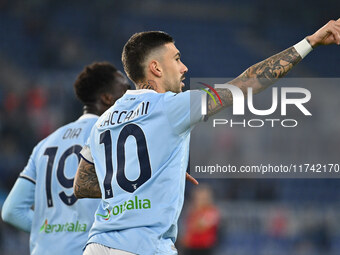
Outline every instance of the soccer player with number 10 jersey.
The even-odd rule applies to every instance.
[[[159,31],[135,33],[124,46],[122,57],[125,71],[137,87],[137,91],[129,91],[99,118],[92,130],[88,141],[81,153],[83,158],[80,162],[74,185],[76,196],[85,197],[97,188],[102,195],[84,254],[88,255],[103,254],[138,254],[143,255],[178,254],[174,245],[177,234],[177,221],[180,214],[184,198],[185,175],[188,162],[190,133],[195,124],[203,120],[201,105],[202,91],[191,91],[181,92],[184,85],[183,81],[188,68],[181,62],[180,53],[170,35]],[[227,83],[239,87],[245,95],[248,87],[252,87],[254,93],[258,93],[286,74],[314,48],[319,45],[340,44],[340,19],[328,23],[312,35],[308,36],[297,44],[263,61],[252,66],[235,79]],[[213,99],[207,98],[207,115],[210,116],[233,103],[232,93],[227,89],[216,89],[223,104],[215,104]],[[98,177],[98,187],[92,180]]]

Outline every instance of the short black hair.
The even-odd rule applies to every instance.
[[[129,78],[135,83],[142,81],[145,77],[144,69],[143,65],[145,60],[152,50],[153,50],[168,43],[174,43],[173,38],[168,34],[164,32],[160,31],[148,31],[144,32],[136,33],[128,40],[123,49],[122,56],[122,60],[124,67],[124,69]]]
[[[86,66],[83,70],[78,76],[74,84],[75,92],[79,100],[85,104],[90,104],[95,102],[99,97],[101,93],[109,92],[112,88],[112,83],[116,82],[116,72],[118,72],[115,66],[107,62],[95,62],[90,65]]]

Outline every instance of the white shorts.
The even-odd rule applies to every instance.
[[[83,254],[84,255],[137,255],[132,253],[104,246],[100,244],[96,243],[91,243],[87,245]]]

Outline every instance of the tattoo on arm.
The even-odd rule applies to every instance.
[[[230,82],[230,84],[238,85],[248,81],[248,79],[256,79],[259,84],[259,92],[264,89],[271,85],[277,81],[277,79],[281,78],[287,74],[296,64],[300,62],[302,58],[297,52],[293,46],[287,49],[254,65],[249,68],[238,77]]]
[[[268,87],[274,83],[280,78],[284,77],[292,68],[302,60],[301,56],[297,52],[293,46],[260,62],[250,67],[246,70],[239,76],[233,80],[228,83],[236,86],[240,88],[246,96],[248,87],[253,87],[253,94],[257,94]],[[223,105],[217,104],[217,106],[209,96],[207,105],[208,115],[210,116],[218,112],[223,108],[230,106],[233,102],[233,98],[231,92],[227,89],[216,89],[221,98]],[[216,95],[214,93],[215,100],[218,100]]]
[[[74,182],[74,192],[76,197],[79,198],[101,198],[101,193],[94,165],[92,165],[88,163],[83,164],[81,163],[78,168],[78,169]]]
[[[215,104],[215,102],[211,99],[213,98],[208,97],[207,106],[207,112],[208,116],[211,116],[215,114],[224,108],[225,108],[231,105],[233,101],[232,93],[227,89],[216,89],[216,91],[220,96],[223,106],[218,103],[219,104]],[[216,102],[218,102],[218,99],[214,92],[212,94],[215,98]]]

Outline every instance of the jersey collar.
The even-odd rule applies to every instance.
[[[147,93],[157,93],[156,91],[149,89],[140,89],[136,90],[128,90],[127,89],[126,94],[134,95],[137,95]]]
[[[93,114],[89,113],[85,113],[87,114],[83,114],[78,120],[88,119],[89,118],[98,118],[98,115]]]

